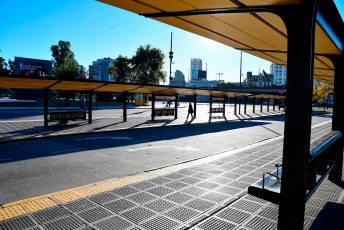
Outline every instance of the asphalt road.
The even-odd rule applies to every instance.
[[[63,190],[112,178],[125,176],[139,173],[159,167],[195,159],[272,138],[283,134],[284,126],[284,116],[277,116],[258,120],[186,125],[182,126],[165,127],[94,134],[63,137],[49,139],[2,144],[0,146],[0,203],[5,204],[10,202]],[[329,115],[318,115],[313,118],[313,125],[331,120]]]

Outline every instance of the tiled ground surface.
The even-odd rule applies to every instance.
[[[262,145],[258,148],[247,149],[238,153],[213,160],[172,173],[98,194],[37,212],[0,222],[0,230],[19,229],[28,229],[32,230],[45,229],[117,229],[134,230],[145,229],[149,230],[178,229],[210,230],[245,229],[257,230],[276,229],[278,212],[278,206],[246,194],[248,186],[260,179],[263,172],[275,170],[274,163],[281,162],[283,138],[272,142]],[[343,203],[343,189],[339,186],[326,179],[306,205],[305,222],[305,229],[309,229],[312,223],[317,220],[317,216],[328,202]],[[318,138],[331,130],[327,124],[326,128],[322,126],[312,130],[312,140]]]

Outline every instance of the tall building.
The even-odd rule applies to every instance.
[[[89,78],[93,80],[104,81],[112,81],[113,79],[108,73],[108,68],[112,63],[115,60],[108,57],[109,58],[97,59],[97,61],[93,61],[93,65],[89,65]]]
[[[185,85],[185,77],[183,73],[179,70],[177,70],[176,69],[175,74],[173,85],[175,86],[179,86],[184,87]]]
[[[287,69],[285,67],[272,63],[270,67],[270,73],[273,74],[274,78],[274,85],[281,86],[282,86],[286,85],[287,73]]]
[[[191,74],[190,72],[191,76],[191,80],[194,80],[199,78],[198,74],[199,72],[197,71],[202,70],[202,60],[199,58],[192,58],[191,61]]]
[[[259,73],[258,75],[253,75],[252,72],[247,72],[247,76],[245,82],[246,80],[246,85],[250,87],[269,87],[273,85],[274,78],[272,74],[267,74],[263,69],[263,73]]]

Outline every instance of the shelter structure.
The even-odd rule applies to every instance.
[[[171,0],[167,1],[151,0],[98,0],[110,5],[124,9],[208,38],[282,66],[287,67],[287,103],[288,107],[286,111],[283,156],[283,165],[281,189],[277,199],[279,206],[278,229],[303,229],[304,220],[305,202],[313,190],[308,187],[308,180],[310,156],[310,143],[312,108],[312,86],[314,78],[327,83],[334,84],[333,130],[344,132],[344,104],[344,23],[333,0],[218,0],[211,1],[191,0]],[[341,145],[339,154],[333,162],[335,166],[326,166],[331,172],[333,180],[341,180],[343,157],[343,145]]]

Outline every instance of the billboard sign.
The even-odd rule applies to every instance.
[[[41,77],[46,77],[51,76],[52,70],[52,61],[47,60],[43,60],[27,58],[15,57],[15,74],[18,75],[24,76]]]

